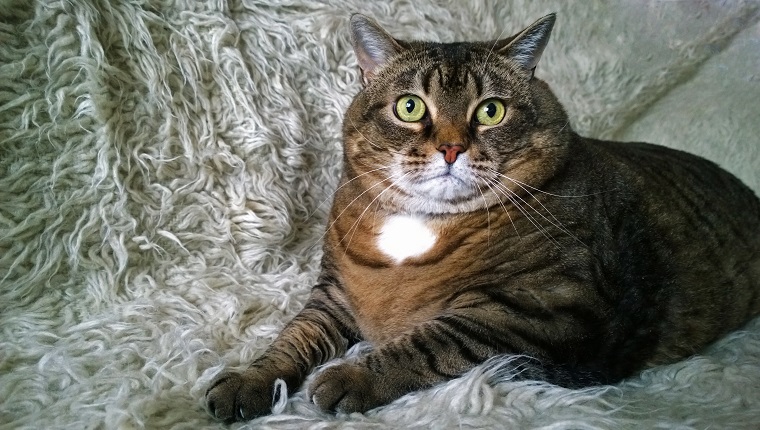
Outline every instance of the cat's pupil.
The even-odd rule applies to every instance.
[[[405,107],[408,113],[412,113],[414,111],[415,107],[415,103],[413,100],[409,99],[410,100],[407,100]]]
[[[495,104],[493,103],[489,103],[485,108],[485,113],[491,118],[493,118],[496,114],[497,109]]]

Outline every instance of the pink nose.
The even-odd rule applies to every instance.
[[[439,151],[444,154],[444,159],[448,164],[452,164],[457,160],[458,154],[464,152],[465,150],[464,146],[459,145],[443,144],[438,147]]]

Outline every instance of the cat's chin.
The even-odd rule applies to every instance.
[[[435,214],[468,212],[482,209],[485,203],[483,194],[474,181],[462,179],[458,174],[442,174],[441,175],[416,182],[405,184],[405,190],[410,196],[404,199],[403,206],[412,212],[419,213]]]
[[[442,186],[440,181],[438,185],[430,184],[417,185],[408,195],[403,197],[397,202],[398,206],[404,208],[404,212],[423,214],[435,214],[462,213],[482,210],[487,204],[477,188],[466,186],[460,182],[455,186]],[[443,182],[444,185],[448,185],[448,180]]]
[[[479,209],[477,204],[472,204],[473,200],[479,199],[482,206],[483,191],[478,187],[478,178],[473,173],[470,159],[468,154],[462,154],[452,166],[445,162],[443,157],[434,157],[430,162],[424,174],[398,183],[410,198],[403,204],[410,204],[416,208],[426,208],[426,210],[415,210],[415,212],[438,213],[464,212]],[[396,174],[401,175],[406,174],[400,168]]]
[[[478,188],[454,175],[449,174],[426,180],[413,186],[413,190],[414,194],[424,196],[432,200],[440,201],[444,201],[452,203],[470,199],[478,194]]]
[[[403,213],[426,215],[433,215],[452,214],[473,212],[483,210],[485,206],[481,198],[474,198],[457,201],[435,200],[430,198],[422,197],[405,197],[399,206],[403,208]]]

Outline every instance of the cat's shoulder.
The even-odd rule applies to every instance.
[[[632,187],[644,187],[641,191],[647,195],[664,194],[671,195],[677,188],[682,193],[705,193],[715,198],[757,202],[757,195],[734,175],[714,162],[698,155],[678,149],[657,144],[642,142],[625,142],[579,137],[574,143],[574,150],[569,152],[576,154],[576,158],[570,163],[577,163],[580,168],[596,172],[601,182],[614,182],[621,186]]]
[[[624,141],[604,140],[585,137],[579,137],[575,143],[580,147],[591,157],[604,162],[620,163],[631,166],[655,166],[668,165],[672,167],[681,166],[702,166],[709,169],[723,170],[715,163],[703,157],[678,149],[659,144],[636,141]]]

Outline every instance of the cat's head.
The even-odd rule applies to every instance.
[[[403,211],[415,213],[451,213],[472,211],[507,202],[506,189],[519,191],[523,182],[535,187],[551,176],[561,160],[570,131],[564,111],[545,83],[533,77],[534,70],[547,43],[556,17],[552,14],[542,18],[515,36],[491,42],[435,43],[396,40],[374,21],[361,15],[353,15],[350,22],[353,45],[362,73],[364,87],[349,106],[344,123],[344,148],[348,180],[356,176],[377,199]]]

